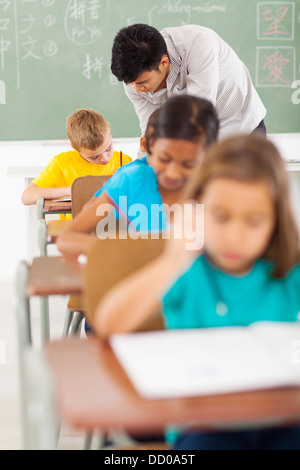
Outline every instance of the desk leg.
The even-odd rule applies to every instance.
[[[26,211],[26,245],[27,259],[30,260],[34,257],[38,255],[38,246],[36,228],[37,212],[37,208],[35,204],[31,205],[25,207]],[[25,178],[25,188],[29,185],[33,178]]]
[[[26,398],[26,431],[24,443],[24,450],[57,450],[59,422],[56,406],[56,398],[54,386],[46,360],[42,353],[32,348],[28,348],[24,353],[24,378],[23,393]]]
[[[47,297],[41,297],[40,300],[40,313],[41,319],[40,317],[41,323],[41,340],[42,344],[43,344],[50,339],[50,332],[49,311],[49,298]]]
[[[28,265],[23,261],[19,263],[16,275],[16,300],[17,298],[16,307],[17,326],[18,334],[18,361],[19,365],[20,395],[21,418],[22,424],[22,435],[23,443],[26,449],[27,443],[28,418],[27,401],[25,390],[25,386],[26,374],[24,370],[25,366],[25,354],[32,344],[30,309],[29,299],[26,293],[26,287],[28,279]]]

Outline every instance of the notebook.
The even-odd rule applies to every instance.
[[[300,323],[258,322],[246,327],[230,327],[183,330],[167,330],[113,335],[110,339],[111,347],[134,386],[141,396],[152,399],[172,398],[236,392],[282,386],[300,386]]]

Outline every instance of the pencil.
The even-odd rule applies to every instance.
[[[128,226],[132,228],[134,232],[138,232],[137,228],[134,226],[128,217],[117,204],[110,195],[106,193],[111,203],[116,210],[119,214],[122,219],[126,222]]]

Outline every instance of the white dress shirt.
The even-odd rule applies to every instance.
[[[231,135],[248,134],[252,132],[266,115],[266,110],[253,85],[248,69],[233,50],[217,33],[210,29],[199,25],[185,25],[178,27],[166,28],[160,31],[166,42],[170,63],[170,67],[165,88],[156,92],[137,92],[131,84],[124,84],[125,92],[133,104],[139,120],[142,134],[144,134],[149,117],[155,109],[159,108],[165,100],[175,95],[188,94],[208,99],[214,104],[220,121],[220,139]]]

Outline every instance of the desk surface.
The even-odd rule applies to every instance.
[[[147,400],[138,395],[108,344],[93,338],[88,339],[73,338],[47,343],[45,353],[55,380],[59,413],[63,421],[75,428],[88,430],[99,429],[106,431],[113,428],[135,432],[161,431],[167,423],[197,423],[197,428],[208,429],[217,425],[251,423],[264,421],[273,423],[282,422],[291,423],[300,421],[300,388],[288,388],[222,395],[164,400]]]
[[[30,296],[40,296],[78,294],[82,292],[84,279],[83,278],[84,266],[77,262],[77,257],[67,256],[44,256],[42,257],[34,258],[30,267],[27,285],[27,294]]]
[[[50,199],[46,199],[44,202],[44,210],[48,212],[55,211],[66,211],[71,212],[72,208],[72,202],[70,201],[54,201]]]

